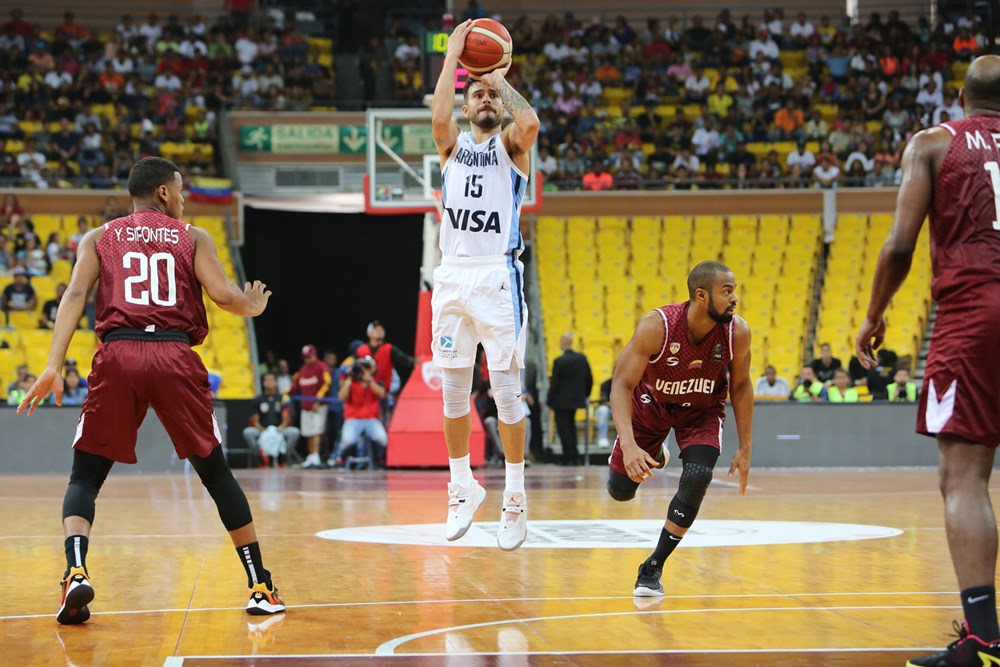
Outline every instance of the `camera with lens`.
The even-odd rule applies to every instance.
[[[375,368],[374,360],[369,356],[368,356],[355,360],[350,370],[350,375],[353,381],[359,381],[363,378],[365,370],[373,373]]]

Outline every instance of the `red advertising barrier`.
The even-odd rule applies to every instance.
[[[417,357],[414,371],[399,396],[388,431],[389,440],[386,462],[386,467],[448,467],[448,455],[443,433],[443,416],[441,390],[442,381],[440,369],[434,364],[431,355],[431,328],[430,291],[421,291],[419,297],[415,353]],[[472,432],[470,440],[470,462],[473,467],[483,466],[485,459],[485,435],[473,405],[472,410]]]

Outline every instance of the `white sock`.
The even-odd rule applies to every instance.
[[[470,455],[468,454],[459,458],[449,458],[449,466],[451,474],[451,482],[467,488],[473,485],[475,481],[471,470],[470,459]]]
[[[307,455],[307,461],[312,462],[319,462],[320,458],[318,453],[311,453]]]
[[[518,492],[525,493],[524,480],[524,474],[525,462],[515,463],[505,462],[505,491],[512,493]]]

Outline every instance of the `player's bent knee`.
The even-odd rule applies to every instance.
[[[215,503],[220,517],[227,531],[237,530],[252,522],[252,514],[246,497],[227,464],[221,446],[213,449],[207,457],[190,456],[190,462]]]
[[[713,470],[710,466],[700,463],[685,461],[679,483],[676,497],[686,505],[695,509],[699,508],[713,478]]]
[[[626,475],[610,469],[608,482],[607,486],[610,497],[615,500],[621,502],[625,502],[634,498],[639,484],[631,479]]]

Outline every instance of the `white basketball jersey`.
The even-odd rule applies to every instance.
[[[528,178],[515,164],[507,153],[499,132],[480,144],[476,144],[470,132],[461,132],[452,153],[444,166],[442,174],[442,202],[445,210],[440,229],[440,248],[443,256],[468,257],[518,255],[524,247],[520,231],[519,218]]]

